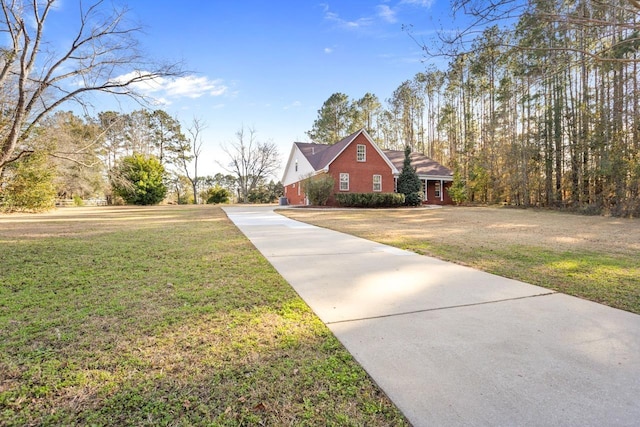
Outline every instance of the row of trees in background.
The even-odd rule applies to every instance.
[[[640,98],[638,70],[640,39],[639,9],[627,0],[605,2],[590,0],[534,0],[526,2],[509,1],[482,3],[460,0],[455,5],[485,25],[476,37],[469,38],[471,32],[449,35],[443,46],[451,49],[427,52],[449,55],[450,61],[447,70],[429,69],[402,83],[386,101],[386,109],[373,93],[355,101],[340,93],[333,94],[321,108],[309,136],[319,142],[332,143],[363,126],[383,148],[400,149],[407,145],[456,170],[458,196],[473,202],[572,208],[576,210],[634,216],[640,215]],[[499,27],[492,24],[507,16],[513,23]]]
[[[79,203],[88,199],[104,199],[108,203],[115,203],[119,200],[135,204],[154,204],[166,199],[174,203],[222,203],[233,200],[248,202],[273,202],[282,194],[282,185],[266,180],[278,165],[278,154],[274,144],[257,142],[255,130],[250,131],[250,138],[245,138],[243,130],[238,132],[238,142],[225,149],[231,161],[227,174],[219,173],[214,176],[199,176],[198,169],[203,143],[202,133],[206,126],[202,120],[193,119],[184,132],[180,122],[162,110],[148,110],[142,109],[126,114],[110,111],[99,113],[96,118],[78,116],[70,112],[57,112],[43,119],[29,137],[29,144],[37,149],[6,166],[0,178],[2,185],[2,204],[5,210],[28,209],[43,209],[51,206],[56,199],[74,199]]]

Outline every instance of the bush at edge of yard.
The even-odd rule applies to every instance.
[[[5,212],[23,211],[40,212],[49,210],[55,207],[56,192],[53,182],[53,174],[47,164],[45,154],[33,154],[17,161],[7,166],[9,173],[5,175],[0,183],[0,211]]]

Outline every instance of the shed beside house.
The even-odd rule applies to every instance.
[[[301,185],[305,179],[315,175],[328,174],[334,178],[334,194],[342,192],[360,193],[383,192],[395,192],[397,179],[403,166],[404,151],[381,150],[373,141],[365,130],[361,129],[333,145],[295,142],[292,147],[282,180],[286,197],[290,205],[307,205],[308,201]],[[438,163],[419,153],[412,153],[412,163],[423,183],[425,203],[448,204],[452,201],[445,190],[453,180],[452,172]],[[333,196],[328,201],[329,206],[336,203]]]

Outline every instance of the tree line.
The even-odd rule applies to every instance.
[[[203,144],[202,133],[207,124],[195,117],[185,130],[180,122],[163,110],[140,109],[129,113],[109,111],[99,113],[96,117],[81,117],[71,112],[59,111],[43,119],[28,140],[33,152],[6,166],[0,180],[4,186],[4,207],[34,209],[50,207],[55,199],[74,199],[79,204],[88,199],[104,199],[107,204],[117,203],[118,199],[135,204],[154,204],[165,199],[174,203],[220,203],[234,199],[246,202],[273,202],[282,192],[281,185],[267,179],[277,165],[278,154],[274,144],[257,142],[253,130],[250,142],[240,138],[226,151],[231,160],[246,163],[246,169],[239,170],[227,165],[228,173],[218,173],[213,176],[198,175],[198,163]],[[256,160],[256,152],[263,157]]]
[[[440,50],[434,51],[431,43],[422,43],[427,55],[449,58],[447,69],[431,67],[400,84],[383,106],[376,96],[369,93],[359,100],[351,100],[342,93],[333,94],[323,105],[308,135],[318,142],[333,143],[357,128],[364,127],[383,148],[398,149],[408,146],[456,170],[458,199],[481,203],[502,203],[521,206],[561,207],[583,212],[630,216],[640,216],[640,98],[638,75],[640,39],[639,8],[629,1],[553,0],[509,1],[480,3],[462,0],[454,3],[458,11],[472,15],[483,25],[471,27],[469,31],[441,36]]]

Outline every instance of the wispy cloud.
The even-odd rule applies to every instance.
[[[349,30],[357,30],[371,26],[374,22],[373,18],[368,17],[364,17],[353,20],[344,19],[338,14],[330,10],[329,5],[325,3],[321,4],[323,8],[325,21],[326,20],[336,25],[339,28]]]
[[[377,11],[377,15],[385,21],[391,23],[396,23],[397,21],[396,12],[387,5],[378,5],[376,8]]]
[[[395,24],[400,20],[398,15],[407,10],[407,7],[415,7],[430,8],[435,0],[402,0],[398,1],[380,0],[380,4],[376,5],[374,10],[355,19],[347,19],[330,9],[330,6],[326,3],[321,4],[325,20],[331,23],[337,28],[345,30],[360,31],[367,31],[376,30],[379,24]]]
[[[325,18],[340,27],[346,29],[355,30],[370,26],[374,21],[370,18],[365,17],[355,20],[346,20],[341,18],[338,14],[332,12],[328,12],[325,14]]]
[[[401,0],[399,4],[409,4],[417,6],[426,8],[430,8],[433,4],[434,0]]]
[[[133,89],[140,92],[145,95],[154,97],[158,101],[166,104],[171,102],[171,99],[182,98],[189,98],[194,99],[206,96],[218,97],[224,94],[228,91],[228,87],[219,79],[212,80],[205,76],[188,75],[186,76],[171,78],[165,78],[161,77],[149,80],[138,82],[131,85]],[[144,71],[134,71],[114,78],[113,81],[120,82],[126,82],[138,76],[146,74]]]
[[[329,47],[325,47],[327,48],[324,48],[324,53],[329,54],[331,54],[333,51],[333,49]]]

